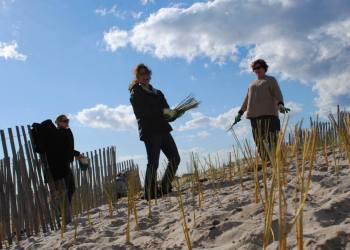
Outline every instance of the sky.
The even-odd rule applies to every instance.
[[[233,136],[226,131],[242,103],[249,84],[255,77],[249,69],[250,61],[263,57],[270,66],[268,73],[277,79],[283,93],[286,106],[292,109],[289,119],[291,125],[303,118],[319,115],[324,118],[339,105],[344,109],[350,110],[350,0],[232,0],[193,1],[161,0],[47,0],[0,0],[0,101],[0,129],[53,119],[60,114],[66,114],[70,116],[77,149],[83,152],[113,145],[117,148],[118,160],[135,159],[144,171],[146,163],[145,145],[138,138],[136,122],[129,100],[128,84],[133,80],[132,70],[140,62],[147,64],[153,71],[152,84],[164,93],[170,105],[174,106],[191,93],[202,103],[199,108],[186,114],[172,124],[174,137],[183,158],[179,171],[184,173],[190,152],[227,154],[234,142]],[[251,137],[249,121],[244,120],[235,127],[236,134],[242,139]]]

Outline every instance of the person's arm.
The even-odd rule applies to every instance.
[[[134,90],[131,94],[130,101],[133,108],[134,113],[137,119],[151,119],[158,118],[162,117],[163,113],[163,111],[162,107],[158,107],[160,108],[156,110],[151,110],[148,106],[147,104],[140,94],[135,91]]]
[[[248,90],[242,105],[240,109],[237,114],[233,123],[229,129],[232,129],[234,125],[235,125],[242,120],[241,119],[241,118],[246,110],[247,110],[249,94],[249,87]]]
[[[161,104],[163,111],[163,119],[164,117],[166,121],[171,122],[175,121],[178,118],[184,114],[182,113],[177,113],[177,111],[173,109],[171,109],[164,95],[161,91],[159,91],[160,93],[161,100]]]
[[[247,109],[248,104],[249,90],[248,88],[248,90],[242,105],[238,113],[242,116]]]
[[[284,103],[283,96],[277,81],[275,78],[272,78],[271,85],[271,93],[273,97],[277,100],[277,104],[278,106],[280,105],[284,106]]]
[[[161,91],[159,91],[162,101],[162,107],[163,109],[167,108],[171,108],[170,107],[164,95]]]
[[[74,136],[71,130],[72,129],[67,129],[66,131],[68,134],[69,139],[67,143],[67,149],[69,149],[70,150],[69,155],[70,153],[69,160],[71,162],[75,159],[73,158],[77,158],[81,156],[81,153],[79,151],[75,150]]]

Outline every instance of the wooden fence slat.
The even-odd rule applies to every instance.
[[[6,218],[10,218],[10,206],[9,202],[11,196],[11,202],[14,203],[15,201],[13,200],[15,196],[12,181],[10,167],[10,159],[8,153],[6,142],[5,134],[3,130],[0,130],[0,134],[1,138],[4,157],[3,163],[5,167],[5,177],[7,184],[6,183],[5,202],[4,209]],[[4,230],[7,237],[8,244],[12,246],[12,236],[10,220],[8,219],[9,220],[5,220]]]
[[[55,199],[51,198],[54,188],[52,178],[45,155],[34,152],[31,127],[29,126],[16,126],[16,135],[15,137],[10,127],[8,130],[8,138],[7,138],[4,130],[0,130],[0,134],[4,158],[0,160],[0,249],[13,244],[13,238],[15,234],[18,240],[22,240],[24,235],[28,237],[34,234],[41,232],[46,233],[50,230],[58,230],[60,221],[58,208]],[[74,210],[75,216],[93,208],[107,203],[109,198],[107,195],[111,195],[112,202],[116,199],[115,184],[117,174],[122,172],[128,174],[136,171],[136,167],[133,161],[117,162],[116,147],[110,146],[85,153],[84,155],[90,158],[90,167],[85,171],[81,171],[77,159],[71,165],[76,185],[76,191],[73,198],[74,204],[78,204]],[[8,152],[7,139],[9,143],[11,153]]]
[[[45,216],[44,218],[44,213],[43,204],[44,202],[40,192],[39,191],[39,187],[38,178],[34,169],[32,158],[32,156],[30,153],[29,144],[27,138],[26,132],[24,126],[21,126],[22,133],[23,137],[25,151],[27,159],[28,167],[30,174],[32,182],[32,186],[34,191],[34,196],[35,206],[37,213],[37,218],[40,219],[40,223],[43,231],[45,233],[47,232],[47,228],[46,226],[47,224]]]

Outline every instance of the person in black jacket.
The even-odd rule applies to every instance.
[[[170,108],[162,92],[154,88],[150,83],[152,71],[144,64],[140,64],[134,69],[135,80],[130,84],[129,89],[131,95],[130,100],[138,123],[140,140],[144,142],[146,149],[148,161],[145,179],[145,197],[147,200],[155,198],[157,194],[157,169],[159,164],[160,150],[164,153],[169,162],[161,182],[162,193],[165,194],[171,192],[172,188],[171,183],[175,176],[176,171],[180,162],[180,158],[176,144],[171,134],[172,128],[169,123],[173,119],[167,120],[164,117],[164,111],[169,112]]]
[[[70,220],[70,206],[73,195],[75,191],[75,186],[73,174],[70,165],[73,161],[75,157],[78,159],[81,157],[80,153],[74,149],[74,138],[72,133],[69,127],[69,120],[66,115],[61,115],[57,117],[56,122],[57,128],[51,130],[51,134],[48,143],[46,152],[46,156],[49,168],[51,178],[52,178],[54,186],[53,188],[55,192],[57,192],[64,196],[64,198],[66,201],[66,207],[67,211],[66,216],[66,221],[69,222]]]

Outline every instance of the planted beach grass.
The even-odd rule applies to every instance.
[[[350,233],[345,223],[350,220],[350,214],[343,209],[344,205],[348,204],[346,196],[350,183],[344,182],[349,176],[350,144],[350,117],[345,114],[329,117],[328,123],[310,119],[310,126],[305,126],[302,121],[293,126],[288,126],[288,120],[283,121],[282,130],[278,133],[275,145],[270,146],[264,138],[258,138],[269,157],[265,160],[261,158],[254,143],[246,139],[242,139],[232,131],[233,145],[230,151],[223,154],[207,154],[191,153],[187,165],[187,173],[176,177],[172,184],[174,192],[166,194],[160,189],[159,198],[147,201],[139,198],[145,194],[135,186],[137,181],[136,173],[128,175],[127,182],[128,188],[127,197],[118,200],[118,212],[111,214],[108,197],[100,218],[90,211],[92,224],[97,232],[109,231],[109,240],[114,246],[123,247],[127,243],[127,249],[207,249],[211,248],[224,249],[320,249],[345,249]],[[73,206],[74,238],[78,243],[84,228],[78,220],[86,214],[79,213],[79,204]],[[3,240],[1,245],[6,246],[5,236],[0,225],[0,236]],[[71,236],[67,231],[63,239]],[[327,232],[331,236],[322,236]]]

